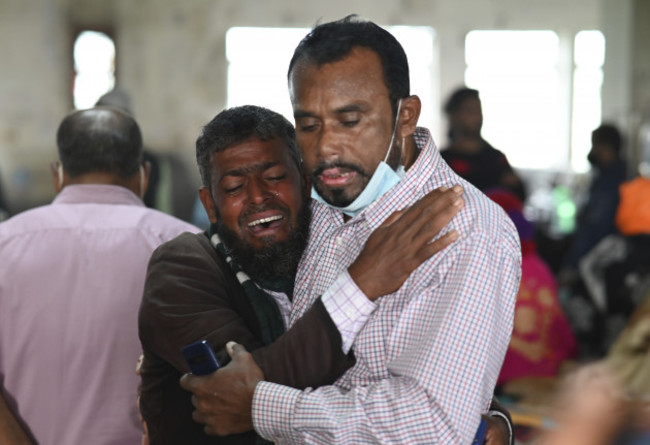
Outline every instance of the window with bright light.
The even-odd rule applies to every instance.
[[[228,70],[227,107],[249,104],[264,106],[280,113],[293,123],[293,116],[287,88],[287,70],[294,50],[298,43],[310,30],[306,28],[279,28],[233,27],[226,33],[226,54],[229,65]],[[436,129],[439,119],[438,106],[434,107],[434,103],[438,104],[437,89],[437,61],[434,55],[435,32],[431,27],[415,27],[398,26],[387,28],[403,45],[409,61],[411,76],[411,91],[422,99],[423,107],[419,123]]]
[[[82,31],[76,39],[73,50],[75,73],[73,96],[75,109],[83,109],[92,107],[101,96],[112,89],[115,83],[115,45],[111,38],[104,33],[92,31]]]
[[[469,32],[466,38],[466,68],[465,81],[468,86],[479,90],[482,102],[484,118],[483,135],[486,140],[505,153],[513,167],[529,169],[564,169],[568,167],[577,172],[585,172],[588,168],[586,156],[590,148],[590,132],[600,124],[602,73],[605,55],[605,40],[601,31],[580,31],[573,42],[573,62],[569,60],[571,52],[561,48],[568,48],[553,31],[481,31]]]
[[[577,171],[583,172],[589,169],[587,155],[591,147],[591,132],[601,124],[601,89],[603,81],[603,67],[605,59],[605,36],[599,31],[581,31],[575,36],[574,49],[573,100],[571,136],[571,165]]]
[[[514,167],[543,169],[557,166],[565,162],[568,151],[568,144],[566,124],[568,113],[564,114],[557,110],[568,109],[568,102],[562,95],[559,71],[559,38],[554,31],[471,31],[466,37],[466,67],[465,81],[468,86],[479,90],[482,103],[484,120],[482,132],[484,138],[498,149],[504,152]]]

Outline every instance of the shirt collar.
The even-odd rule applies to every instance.
[[[128,205],[132,205],[144,207],[142,200],[130,190],[124,187],[116,185],[89,184],[66,185],[59,194],[54,199],[53,204],[87,204],[91,203],[96,204]]]

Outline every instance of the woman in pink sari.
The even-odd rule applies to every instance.
[[[551,377],[556,375],[560,364],[567,359],[575,357],[578,345],[558,299],[557,285],[555,278],[547,265],[537,253],[534,238],[534,227],[523,215],[521,201],[511,192],[501,189],[493,189],[485,193],[505,210],[514,222],[520,237],[522,249],[522,277],[516,303],[513,333],[497,384],[502,384],[512,380],[524,377]]]

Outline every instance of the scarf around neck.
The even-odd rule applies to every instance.
[[[266,288],[275,291],[281,291],[291,296],[293,284],[292,278],[289,286],[281,280],[277,283],[257,283],[247,275],[240,266],[236,263],[216,232],[214,225],[213,223],[206,233],[212,245],[215,249],[218,255],[222,257],[230,267],[244,289],[245,293],[253,308],[260,327],[261,335],[261,339],[264,345],[269,345],[285,332],[284,322],[276,301],[270,294],[265,291],[262,285]]]

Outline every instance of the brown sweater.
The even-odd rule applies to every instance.
[[[354,357],[342,354],[340,335],[320,300],[287,332],[269,346],[263,348],[259,326],[252,307],[243,289],[231,269],[216,252],[205,235],[186,233],[160,246],[153,254],[148,267],[143,298],[139,314],[139,333],[145,357],[142,368],[141,411],[148,425],[151,445],[178,444],[254,444],[255,433],[228,436],[224,438],[206,436],[201,425],[192,420],[191,394],[180,387],[179,378],[188,370],[181,353],[182,346],[206,338],[217,351],[220,362],[225,365],[229,361],[224,345],[231,340],[244,345],[264,372],[265,380],[298,388],[315,387],[332,383],[354,363]]]

